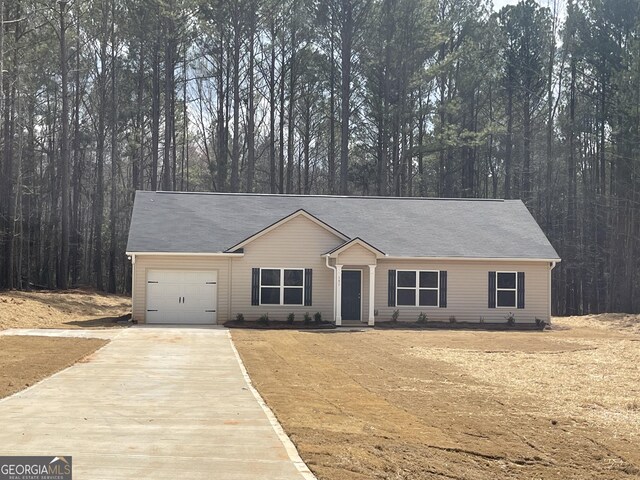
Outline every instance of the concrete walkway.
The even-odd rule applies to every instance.
[[[286,448],[266,413],[247,382],[226,330],[199,328],[131,328],[113,332],[111,342],[86,360],[58,373],[31,388],[0,401],[0,455],[72,455],[75,480],[122,479],[205,479],[224,480],[247,479],[283,480],[313,478],[310,474],[300,473],[307,468],[295,462],[297,454],[290,444]]]

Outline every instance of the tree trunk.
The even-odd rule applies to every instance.
[[[525,93],[524,97],[523,108],[523,156],[522,179],[522,198],[525,203],[528,203],[531,199],[530,167],[531,165],[531,137],[532,133],[531,120],[531,99],[529,94]]]
[[[116,281],[117,222],[117,168],[119,159],[118,136],[118,108],[117,85],[117,41],[115,33],[115,2],[112,3],[111,46],[111,136],[111,160],[110,213],[109,228],[110,238],[108,258],[108,293],[115,293],[117,288]]]
[[[250,193],[254,191],[255,163],[255,109],[254,105],[255,83],[255,74],[254,70],[255,66],[255,19],[253,19],[251,25],[251,29],[249,37],[249,54],[248,77],[249,86],[248,87],[247,138],[247,162],[246,185],[246,191]]]
[[[507,129],[505,141],[505,155],[504,188],[504,197],[508,199],[511,198],[511,176],[512,158],[513,136],[513,94],[511,85],[509,84],[507,94],[506,112],[507,122]]]
[[[173,190],[172,173],[172,142],[174,129],[173,106],[173,97],[175,81],[174,74],[175,40],[174,36],[175,32],[173,17],[174,11],[174,1],[170,0],[166,20],[166,31],[165,56],[164,60],[165,64],[164,95],[165,124],[164,133],[163,167],[162,188],[166,191]]]
[[[225,111],[225,100],[226,96],[224,70],[225,61],[224,52],[224,35],[221,31],[219,42],[219,52],[217,82],[217,100],[218,102],[217,109],[217,186],[219,191],[226,191],[227,181],[227,151],[228,147],[227,143]]]
[[[278,183],[278,193],[285,193],[284,177],[285,169],[284,153],[285,147],[284,139],[285,117],[285,79],[286,75],[285,60],[285,52],[286,52],[284,36],[284,28],[283,31],[281,56],[281,67],[279,83],[280,100],[279,123],[279,160]]]
[[[240,185],[240,176],[239,172],[240,158],[240,58],[241,40],[240,18],[234,18],[233,57],[232,56],[233,69],[233,74],[232,78],[233,86],[233,134],[231,164],[231,175],[230,188],[232,192],[238,192]],[[233,16],[238,17],[240,12],[235,11]]]
[[[292,21],[290,45],[291,50],[290,63],[289,90],[288,118],[287,147],[286,188],[287,193],[293,193],[293,182],[294,156],[295,112],[296,90],[296,47],[296,37],[295,16]],[[296,10],[294,1],[293,12],[297,11]]]
[[[340,191],[341,195],[348,195],[348,177],[349,133],[351,81],[351,66],[352,46],[354,30],[354,25],[353,12],[351,0],[342,0],[342,19],[341,38],[342,42],[341,49],[341,65],[342,69],[341,88],[341,125],[340,174]]]
[[[275,136],[276,94],[275,72],[276,66],[276,58],[275,43],[277,34],[274,20],[271,20],[270,37],[271,41],[270,54],[269,89],[269,119],[270,123],[269,138],[269,179],[270,193],[277,193],[276,167]]]
[[[69,120],[68,79],[68,59],[66,37],[66,1],[59,1],[60,52],[61,82],[62,109],[61,116],[60,160],[61,188],[61,243],[59,275],[57,282],[58,287],[62,289],[68,289],[69,267],[70,216],[70,178],[68,124]]]
[[[336,99],[335,93],[336,89],[335,51],[334,38],[333,34],[330,34],[330,58],[329,93],[330,97],[329,102],[329,133],[328,150],[327,179],[328,183],[327,190],[328,194],[335,194],[335,174],[336,170],[335,163],[335,121]],[[331,21],[333,27],[334,19],[332,13]]]
[[[81,48],[80,39],[79,2],[76,6],[76,39],[74,91],[74,116],[73,153],[72,196],[72,207],[70,253],[70,265],[71,285],[74,286],[78,283],[80,262],[80,243],[82,239],[80,232],[81,185],[83,166],[81,163],[80,140],[80,108],[82,95],[81,94],[80,69],[80,56]]]
[[[103,7],[102,29],[101,33],[99,58],[100,64],[100,72],[98,78],[98,87],[99,103],[96,148],[96,185],[93,216],[94,220],[93,234],[94,236],[94,274],[97,290],[104,290],[102,259],[103,253],[102,234],[104,214],[104,155],[106,131],[107,87],[107,74],[106,70],[109,60],[107,54],[108,5],[104,4]]]
[[[144,115],[143,109],[145,84],[144,39],[140,38],[137,80],[136,105],[136,129],[135,133],[136,143],[136,150],[132,156],[132,186],[133,192],[143,188],[141,180],[141,174],[144,170],[144,137],[143,133]]]
[[[151,115],[152,119],[151,132],[151,190],[154,191],[158,190],[158,172],[159,150],[160,114],[160,45],[160,30],[159,25],[156,25],[155,36],[153,43],[152,74],[152,98]],[[159,16],[159,8],[156,12],[156,17]]]

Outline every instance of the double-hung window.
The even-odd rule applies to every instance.
[[[398,270],[396,273],[396,301],[398,306],[428,306],[439,307],[439,299],[440,271],[422,271]]]
[[[260,305],[303,305],[304,281],[304,269],[266,268],[260,269]]]
[[[496,272],[497,279],[496,292],[496,307],[510,307],[515,308],[517,305],[517,292],[518,288],[517,281],[517,272]]]

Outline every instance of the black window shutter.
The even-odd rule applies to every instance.
[[[260,293],[259,289],[260,275],[260,268],[252,268],[252,276],[251,299],[251,305],[259,305]]]
[[[488,273],[488,308],[496,308],[496,272],[494,271]]]
[[[517,309],[525,309],[525,272],[517,272]]]
[[[392,307],[396,306],[396,270],[388,270],[388,306]]]
[[[439,278],[439,308],[447,308],[447,271],[440,271]]]
[[[304,276],[305,274],[304,283],[304,306],[312,306],[312,269],[305,269]]]

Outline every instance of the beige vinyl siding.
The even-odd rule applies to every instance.
[[[291,311],[301,320],[305,312],[314,313],[319,310],[325,320],[334,321],[333,309],[333,270],[327,268],[323,254],[343,243],[342,239],[306,217],[298,216],[257,238],[244,247],[244,257],[234,257],[163,255],[136,255],[135,276],[133,283],[133,316],[138,322],[145,322],[147,271],[151,269],[170,270],[214,270],[218,272],[218,291],[217,322],[223,323],[240,312],[249,320],[254,320],[267,313],[272,320],[284,320]],[[387,321],[396,308],[400,311],[400,320],[415,321],[422,310],[431,320],[448,321],[452,315],[460,322],[479,322],[482,317],[487,322],[504,322],[511,311],[517,322],[534,322],[536,318],[549,320],[550,266],[548,262],[499,262],[460,260],[437,261],[433,260],[403,260],[380,258],[375,271],[375,296],[376,322]],[[252,268],[311,268],[313,272],[312,306],[274,305],[251,306],[251,278]],[[388,270],[446,270],[448,274],[447,308],[428,307],[388,307]],[[509,308],[488,309],[488,271],[525,271],[525,309]],[[338,263],[345,269],[362,269],[362,288],[361,303],[362,321],[367,322],[369,298],[369,264],[376,264],[375,256],[365,248],[355,245],[339,255]]]
[[[510,312],[514,314],[516,322],[529,323],[536,319],[549,320],[549,272],[550,266],[548,262],[499,262],[465,261],[388,260],[380,259],[376,271],[376,295],[375,304],[378,311],[376,322],[388,321],[396,307],[400,313],[399,320],[416,321],[420,312],[425,312],[430,320],[447,322],[452,315],[459,322],[479,322],[481,317],[487,322],[505,322]],[[448,271],[447,288],[447,308],[407,306],[388,307],[388,273],[389,269],[402,270],[444,270]],[[518,271],[525,272],[525,308],[488,308],[488,271]]]
[[[376,264],[376,258],[373,253],[360,245],[354,244],[339,254],[337,260],[337,264],[349,265],[363,265]]]
[[[333,321],[333,271],[325,266],[325,258],[320,255],[343,243],[343,240],[323,227],[303,216],[297,216],[284,223],[277,228],[255,239],[244,247],[244,257],[232,259],[232,301],[231,312],[233,316],[241,312],[247,320],[254,320],[267,313],[272,320],[286,320],[287,315],[292,312],[296,315],[296,319],[300,321],[307,310],[312,316],[317,310],[321,312],[323,319]],[[313,269],[312,306],[276,305],[267,305],[255,306],[251,305],[251,280],[252,268],[309,268]]]
[[[187,270],[218,271],[218,287],[217,294],[218,298],[217,313],[217,323],[221,324],[229,320],[229,301],[230,291],[228,287],[230,283],[230,257],[167,255],[140,255],[136,255],[135,276],[133,280],[132,304],[133,319],[141,323],[145,323],[147,278],[148,269],[167,270]]]

